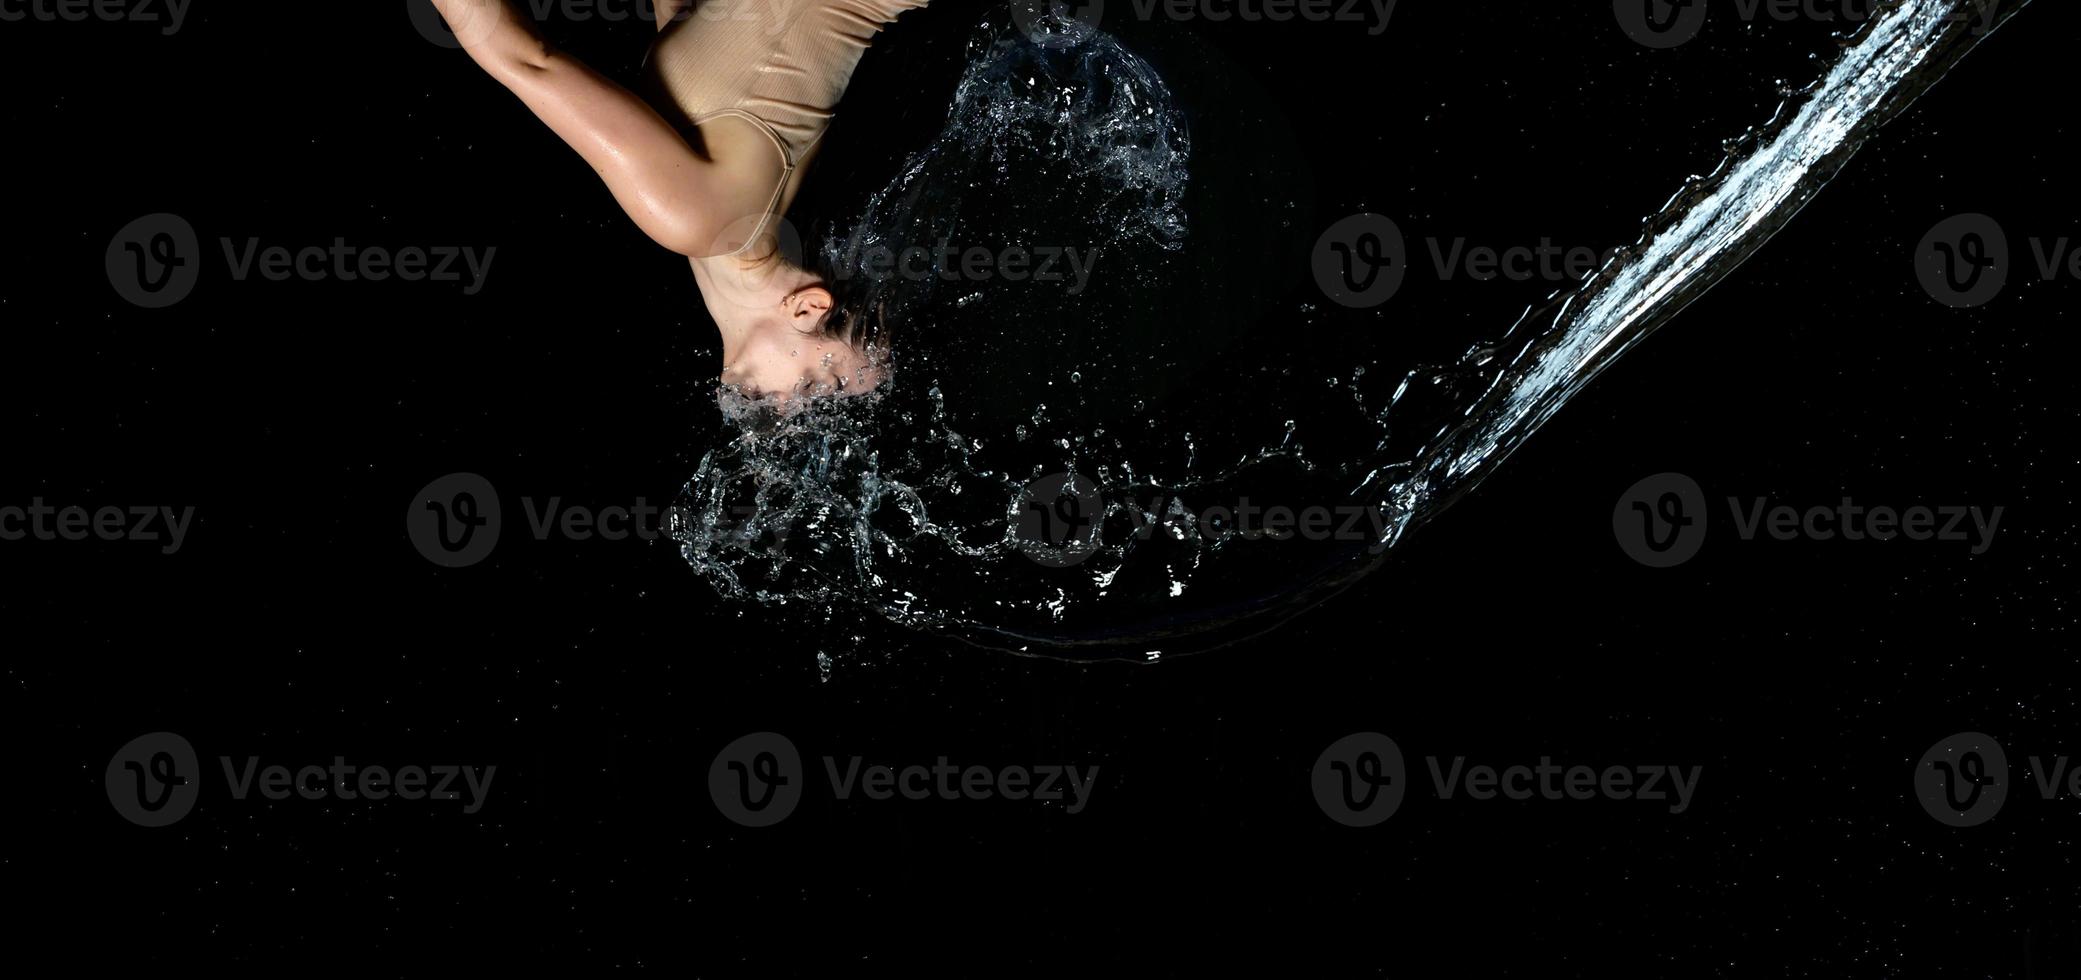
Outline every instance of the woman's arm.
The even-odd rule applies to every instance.
[[[646,234],[668,249],[689,256],[714,254],[727,221],[721,219],[730,183],[712,161],[695,153],[668,122],[638,97],[577,61],[551,49],[523,16],[509,7],[506,0],[433,0],[468,54],[493,77],[508,88],[597,171],[620,205]]]
[[[657,29],[661,32],[681,15],[681,11],[690,6],[693,0],[655,0],[655,12]]]

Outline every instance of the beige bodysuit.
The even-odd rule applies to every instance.
[[[658,36],[647,65],[677,107],[695,126],[726,115],[745,119],[769,137],[780,156],[781,171],[763,219],[747,238],[747,246],[757,240],[780,207],[794,175],[825,131],[859,61],[877,33],[905,10],[924,7],[930,0],[701,0]]]

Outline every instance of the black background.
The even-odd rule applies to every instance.
[[[2022,759],[2081,751],[2074,678],[2075,283],[2019,280],[1983,309],[1940,307],[1914,281],[1911,251],[1934,222],[1959,211],[1995,214],[2015,238],[2081,236],[2071,171],[2073,13],[2053,0],[2028,8],[1864,152],[1774,243],[1580,396],[1478,492],[1411,537],[1379,572],[1309,614],[1236,646],[1148,666],[1030,660],[883,628],[822,674],[823,635],[726,605],[663,543],[528,539],[512,502],[524,496],[592,507],[670,500],[713,433],[717,342],[681,261],[641,239],[575,158],[459,54],[422,40],[401,4],[198,6],[173,37],[136,23],[0,23],[11,188],[4,280],[6,443],[0,504],[195,506],[197,524],[176,556],[133,542],[4,542],[11,829],[1,854],[20,955],[394,973],[465,964],[687,969],[705,975],[903,964],[937,973],[1066,972],[1123,960],[1165,973],[1265,957],[1427,975],[2078,976],[2075,802],[2025,793]],[[1657,53],[1627,40],[1605,4],[1409,4],[1380,38],[1351,23],[1153,22],[1120,31],[1189,34],[1271,96],[1311,186],[1265,188],[1295,201],[1312,229],[1364,209],[1399,216],[1412,234],[1613,245],[1814,71],[1830,27],[1714,19],[1696,43]],[[109,806],[101,771],[127,740],[177,731],[210,760],[498,765],[487,806],[236,800],[212,791],[173,828],[132,827]],[[1713,539],[1680,569],[1642,568],[1614,544],[1611,508],[1636,479],[1686,472],[1715,500],[2004,507],[1993,545]],[[186,216],[207,243],[498,246],[483,294],[440,283],[234,282],[217,268],[177,307],[139,310],[110,289],[102,252],[126,222],[162,210]],[[1417,760],[1703,766],[1697,802],[1682,815],[1639,801],[1443,801],[1421,780],[1391,821],[1359,831],[1330,822],[1309,791],[1309,769],[1332,740],[1371,729]],[[708,764],[736,736],[780,731],[812,761],[1099,766],[1086,810],[1002,801],[837,801],[817,786],[781,826],[750,831],[722,818],[708,797]],[[1297,330],[1277,317],[1246,341],[1455,352],[1545,292],[1538,284],[1415,281],[1401,307]],[[893,167],[958,70],[959,39],[981,6],[943,0],[871,55],[857,92],[911,92],[858,159]],[[2020,769],[2005,811],[1979,828],[1941,827],[1910,794],[1910,768],[1931,742],[1964,729],[1993,734]],[[508,536],[480,566],[438,569],[406,541],[402,512],[430,479],[480,472],[508,499]],[[598,22],[548,28],[611,74],[632,71],[648,28]],[[1290,281],[1288,309],[1321,304],[1296,254],[1253,271]]]

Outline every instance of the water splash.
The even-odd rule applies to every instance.
[[[978,338],[1054,330],[1062,323],[1119,314],[1101,301],[997,284],[872,283],[870,305],[900,324],[893,378],[868,395],[765,416],[743,405],[731,439],[704,457],[683,498],[682,554],[727,597],[832,618],[834,609],[867,608],[892,621],[1018,652],[1145,661],[1226,641],[1317,601],[1374,568],[1391,545],[1475,486],[1600,372],[1744,262],[1799,211],[1872,135],[2028,0],[1905,0],[1884,8],[1850,38],[1822,77],[1740,141],[1713,173],[1690,180],[1606,266],[1449,367],[1412,372],[1377,406],[1364,367],[1323,380],[1350,417],[1334,438],[1315,420],[1208,434],[1203,413],[1109,403],[1091,373],[1137,352],[1088,352],[1007,418],[974,408],[1010,376],[1045,368],[982,354]],[[945,128],[823,253],[841,271],[875,244],[961,240],[1049,241],[1073,215],[1118,250],[1119,288],[1153,287],[1184,236],[1189,137],[1168,89],[1148,64],[1100,32],[1075,49],[1035,46],[1001,24],[984,23]],[[1251,498],[1353,516],[1345,534],[1307,541],[1245,534],[1209,515]],[[1061,540],[1029,533],[1035,512],[1084,506],[1090,535]],[[995,189],[1057,187],[1037,202]]]
[[[2028,3],[1997,0],[1907,0],[1878,12],[1821,79],[1785,104],[1771,121],[1747,136],[1713,173],[1691,180],[1648,224],[1643,236],[1552,310],[1526,316],[1499,349],[1480,349],[1460,365],[1465,372],[1489,375],[1484,394],[1467,405],[1459,422],[1426,447],[1407,475],[1381,474],[1379,484],[1397,500],[1404,529],[1466,492],[1602,371],[1646,336],[1727,276],[1785,226],[1839,171],[1875,132],[1894,118],[1984,37]]]

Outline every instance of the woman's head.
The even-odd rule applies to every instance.
[[[743,254],[695,260],[693,266],[705,303],[716,322],[723,344],[722,381],[748,395],[779,398],[858,393],[871,389],[883,375],[878,344],[840,304],[823,276],[799,265],[778,249],[762,249],[763,255],[751,258]]]
[[[830,294],[820,286],[811,286],[786,298],[772,316],[758,318],[748,324],[733,346],[727,339],[721,381],[753,396],[793,397],[856,394],[872,389],[880,380],[884,369],[872,348],[854,342],[842,328],[833,331],[825,326],[831,318]]]

